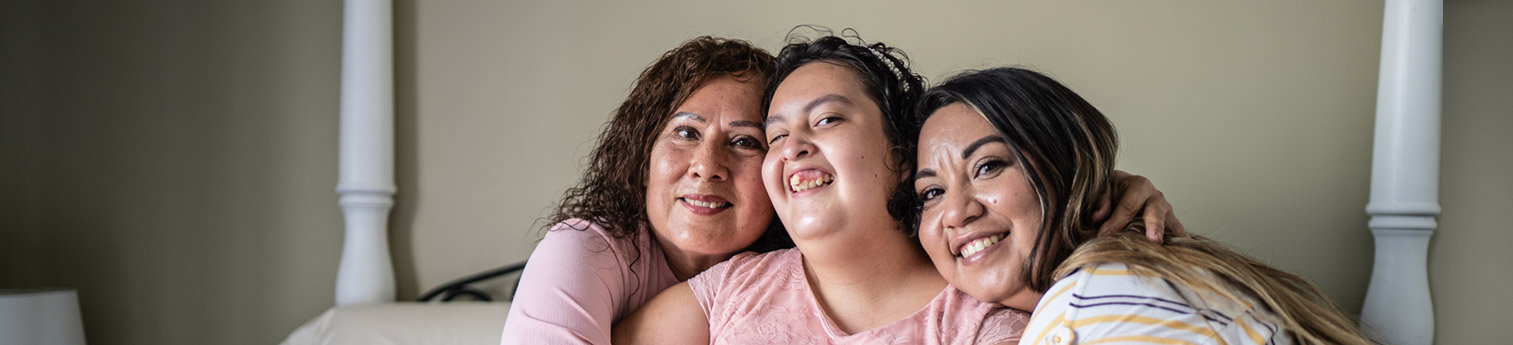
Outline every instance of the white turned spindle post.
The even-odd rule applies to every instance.
[[[344,12],[341,80],[340,129],[340,164],[337,190],[345,217],[345,236],[336,285],[336,304],[340,305],[394,301],[395,285],[387,238],[387,222],[396,188],[394,181],[394,121],[392,33],[392,4],[390,0],[346,0]]]
[[[1434,317],[1427,273],[1427,250],[1430,237],[1437,227],[1436,218],[1441,212],[1438,201],[1441,93],[1443,5],[1442,0],[1387,0],[1385,4],[1377,102],[1370,200],[1366,208],[1371,217],[1368,224],[1376,239],[1375,263],[1362,312],[1362,327],[1377,341],[1397,345],[1432,344],[1434,336]]]

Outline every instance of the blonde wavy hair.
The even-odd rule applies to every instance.
[[[1058,279],[1074,273],[1079,269],[1092,267],[1105,263],[1122,263],[1136,276],[1162,279],[1199,291],[1209,292],[1229,301],[1244,301],[1249,297],[1257,302],[1252,308],[1267,311],[1255,314],[1286,328],[1299,344],[1373,344],[1347,316],[1314,285],[1304,278],[1276,268],[1239,253],[1218,242],[1198,236],[1186,237],[1173,237],[1165,244],[1155,243],[1144,237],[1143,225],[1136,221],[1129,231],[1094,239],[1082,244],[1060,265],[1055,274]]]
[[[1036,236],[1022,270],[1025,286],[1043,294],[1058,280],[1080,269],[1107,263],[1122,263],[1139,276],[1161,279],[1265,311],[1257,314],[1285,327],[1299,344],[1371,344],[1354,322],[1308,280],[1240,254],[1218,242],[1199,237],[1176,237],[1167,230],[1168,244],[1153,243],[1144,237],[1144,223],[1137,218],[1126,232],[1100,238],[1090,213],[1099,196],[1109,190],[1118,137],[1111,122],[1086,100],[1050,77],[1023,68],[1005,67],[959,74],[927,92],[917,110],[919,124],[941,107],[963,102],[986,117],[1010,146],[1041,202],[1044,227]],[[1260,303],[1244,303],[1250,297]]]

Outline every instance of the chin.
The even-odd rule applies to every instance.
[[[726,238],[715,237],[711,238],[685,239],[681,241],[674,241],[676,246],[685,252],[709,255],[719,255],[732,254],[746,247],[745,245],[739,246],[735,246]]]
[[[807,214],[796,215],[786,218],[782,218],[784,224],[787,228],[790,236],[797,240],[812,238],[825,233],[835,230],[839,227],[831,224],[832,219],[823,215],[813,214]]]
[[[1001,304],[1012,296],[1011,292],[1004,289],[977,289],[977,292],[963,290],[973,297],[983,301]]]
[[[1015,290],[1021,286],[1017,281],[1012,281],[1004,279],[1005,275],[1001,274],[992,274],[992,277],[984,277],[980,275],[976,275],[979,279],[967,281],[968,285],[957,285],[958,289],[979,300],[991,302],[1000,303],[1012,297]]]

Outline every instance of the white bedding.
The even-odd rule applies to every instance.
[[[362,344],[366,345],[443,344],[498,344],[510,304],[506,302],[449,302],[445,303],[382,303],[341,306],[335,307],[306,323],[292,333],[282,344],[287,345],[333,345]]]

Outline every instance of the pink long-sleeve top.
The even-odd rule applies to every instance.
[[[634,240],[612,237],[597,225],[578,218],[555,224],[533,252],[521,277],[502,335],[501,344],[610,344],[612,325],[665,289],[678,282],[667,263],[664,252],[651,239],[646,228]]]

